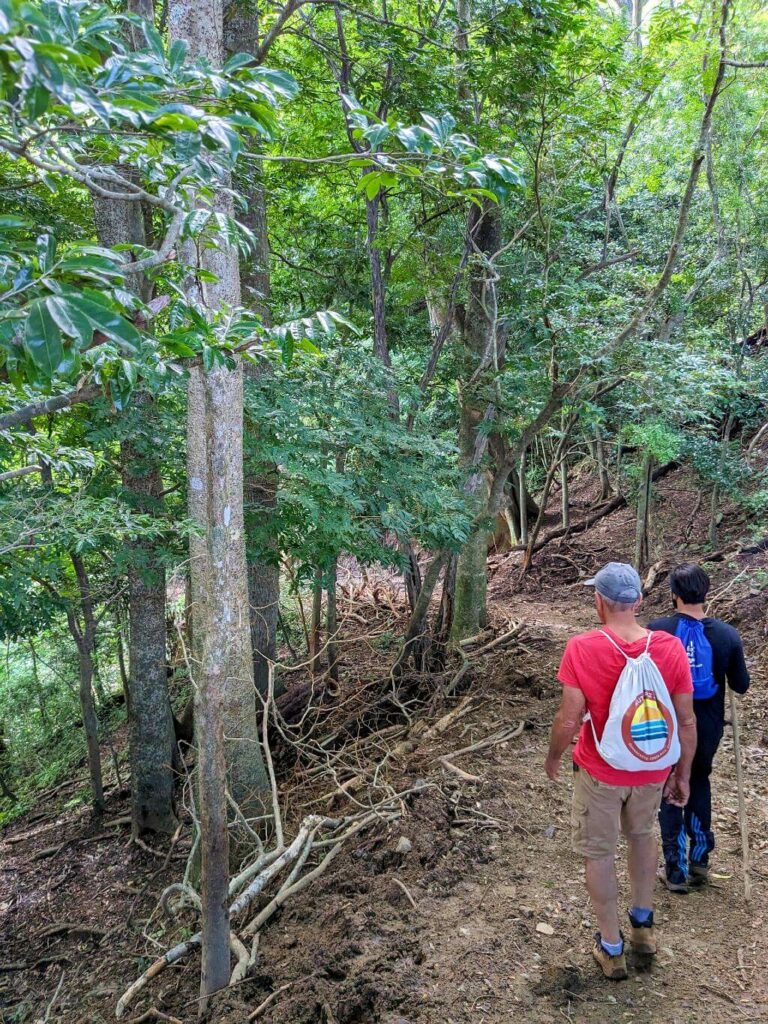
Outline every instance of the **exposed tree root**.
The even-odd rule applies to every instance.
[[[240,937],[249,938],[256,936],[269,919],[287,900],[303,891],[325,871],[340,851],[344,842],[374,822],[392,820],[400,814],[400,804],[404,794],[397,794],[373,809],[340,819],[316,815],[308,816],[302,823],[293,841],[288,845],[260,855],[230,882],[230,918],[234,927],[253,906],[261,894],[282,871],[291,865],[291,870],[275,896],[247,926],[231,934],[231,948],[237,960],[229,984],[241,983],[255,962],[256,942],[250,953]],[[154,962],[120,997],[115,1012],[119,1019],[145,987],[170,965],[180,962],[201,946],[203,934],[197,933],[175,946]],[[197,895],[186,883],[176,883],[164,892],[160,902],[170,914],[168,898],[172,893],[179,893],[194,906]],[[301,876],[300,872],[311,854],[330,844],[330,848],[312,870]],[[318,841],[317,837],[320,832],[329,832],[330,838]]]

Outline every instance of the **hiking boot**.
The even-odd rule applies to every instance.
[[[689,874],[690,886],[694,888],[701,888],[709,883],[709,866],[705,864],[691,863],[689,866]]]
[[[652,956],[656,954],[657,950],[653,913],[651,913],[647,921],[641,922],[635,919],[630,911],[628,913],[630,924],[630,942],[635,953],[644,956]]]
[[[689,884],[688,877],[678,868],[668,868],[664,871],[659,873],[659,877],[667,889],[671,892],[679,894],[687,894],[689,891]]]
[[[627,979],[628,975],[626,961],[624,952],[614,956],[610,955],[603,947],[599,931],[595,937],[595,944],[592,951],[594,959],[600,967],[605,977],[610,980],[617,981]],[[624,938],[623,933],[621,936],[623,942]]]

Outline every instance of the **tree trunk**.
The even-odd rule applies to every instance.
[[[227,680],[222,674],[206,676],[205,684],[196,689],[195,714],[198,725],[198,781],[200,837],[201,906],[202,927],[201,1012],[205,1010],[207,999],[211,994],[227,986],[230,977],[229,910],[228,894],[230,847],[227,815],[225,742],[222,710],[227,702]]]
[[[717,478],[712,489],[710,505],[710,514],[708,532],[708,539],[711,546],[716,548],[718,541],[718,531],[720,484]],[[729,413],[726,422],[718,462],[718,476],[722,475],[725,464],[730,437],[734,421],[734,413]]]
[[[252,539],[247,552],[250,621],[255,687],[262,696],[266,696],[269,685],[269,667],[276,657],[276,635],[280,596],[279,556],[275,545],[271,543],[269,555],[260,554]],[[256,243],[251,259],[241,262],[240,275],[243,304],[257,310],[265,326],[271,323],[270,297],[271,283],[266,193],[257,173],[249,167],[249,180],[242,189],[247,201],[247,211],[241,219],[252,232]],[[247,460],[244,487],[246,510],[246,536],[253,539],[256,524],[275,515],[279,479],[278,468],[274,463],[266,463],[257,457]],[[259,37],[258,7],[239,3],[228,5],[227,12],[225,44],[228,52],[257,52]],[[269,364],[247,362],[244,367],[247,389],[251,382],[256,386],[260,378],[272,371]],[[247,426],[252,435],[252,445],[258,449],[259,425],[248,418]],[[263,527],[259,532],[264,537]]]
[[[311,660],[310,670],[314,677],[319,668],[321,643],[322,595],[323,591],[322,582],[322,572],[319,568],[314,572],[312,595],[313,593],[312,612],[310,631],[310,648],[309,652]]]
[[[128,572],[129,610],[129,736],[131,776],[133,833],[137,835],[148,830],[172,834],[176,826],[173,771],[174,735],[166,672],[165,571],[154,544],[150,541],[130,542],[130,556]],[[147,514],[159,513],[163,488],[160,468],[161,449],[154,438],[145,436],[142,444],[138,439],[152,430],[153,402],[147,394],[139,392],[133,398],[133,414],[139,421],[132,432],[134,437],[121,444],[122,476],[128,499],[137,511]],[[144,218],[140,203],[94,198],[94,210],[97,232],[101,244],[110,247],[122,244],[146,245]],[[130,10],[151,19],[152,4],[146,0],[131,0]],[[149,297],[149,288],[142,278],[133,282],[144,300]]]
[[[175,743],[173,720],[169,699],[166,664],[165,571],[152,542],[140,541],[133,544],[133,555],[128,570],[130,635],[129,639],[130,689],[129,722],[133,833],[138,835],[147,830],[171,834],[176,826],[173,766]],[[138,511],[148,513],[159,511],[163,486],[159,467],[153,456],[143,458],[133,440],[123,443],[123,482]],[[152,423],[152,403],[147,395],[138,395],[137,399],[145,426]]]
[[[644,0],[633,0],[633,43],[637,49],[641,49],[643,44],[642,37],[642,20],[643,16]]]
[[[382,268],[381,251],[378,244],[379,227],[381,208],[381,198],[377,196],[366,200],[367,245],[370,271],[372,303],[374,324],[374,352],[386,369],[390,379],[387,392],[387,399],[393,417],[398,419],[400,410],[399,401],[391,371],[392,366],[388,343],[386,324],[386,297],[384,276]]]
[[[527,545],[529,532],[528,525],[528,492],[526,480],[526,452],[523,450],[520,459],[518,479],[519,522],[520,520],[519,541],[521,545]]]
[[[43,687],[39,675],[37,655],[33,640],[29,639],[28,644],[32,660],[32,671],[34,688],[42,723],[47,731],[50,725],[44,695]]]
[[[78,585],[81,625],[73,607],[67,610],[69,628],[77,647],[79,668],[79,697],[88,753],[89,772],[92,790],[94,813],[100,815],[105,809],[98,730],[98,723],[93,696],[93,661],[96,627],[89,581],[81,555],[72,554],[71,559]]]
[[[329,574],[326,595],[327,606],[326,611],[327,644],[328,666],[329,676],[335,683],[339,680],[337,631],[338,627],[336,594],[337,582],[337,560],[334,558]]]
[[[472,267],[469,288],[469,299],[463,334],[466,364],[471,372],[470,382],[462,389],[459,438],[460,460],[469,473],[478,441],[478,430],[483,418],[482,407],[484,401],[477,396],[474,381],[481,367],[498,363],[495,277],[479,259]],[[483,526],[474,532],[460,553],[457,560],[452,638],[457,641],[478,633],[487,623],[486,599],[487,593],[487,529]],[[469,215],[468,228],[478,252],[490,256],[501,248],[501,220],[498,205],[485,201],[481,210],[473,206]],[[478,510],[488,503],[488,490],[485,484],[476,491],[476,506]]]
[[[393,678],[401,675],[415,648],[421,640],[425,632],[430,603],[444,566],[448,563],[450,555],[446,549],[436,554],[427,568],[417,602],[416,607],[410,618],[400,653],[392,669]]]
[[[233,370],[223,366],[191,373],[188,416],[190,515],[203,529],[203,537],[191,552],[194,648],[199,661],[197,671],[196,735],[198,743],[198,775],[201,833],[202,943],[201,995],[203,1008],[209,995],[229,982],[228,867],[229,856],[226,785],[246,818],[259,814],[270,789],[258,737],[250,626],[243,504],[243,367],[239,361]],[[224,60],[224,0],[169,0],[169,39],[187,41],[191,58],[203,57],[217,67]],[[221,237],[216,248],[188,248],[191,264],[215,275],[215,282],[189,284],[189,296],[210,319],[224,309],[241,305],[238,253]],[[214,185],[210,204],[218,213],[233,213],[226,179]]]
[[[561,512],[562,526],[565,531],[570,530],[570,505],[567,455],[563,455],[560,465],[561,493]]]
[[[605,458],[605,447],[602,432],[600,426],[596,425],[594,429],[595,437],[595,454],[600,482],[600,501],[606,501],[611,497],[612,491]]]
[[[646,567],[650,559],[649,531],[651,510],[651,497],[654,457],[648,454],[643,461],[642,475],[638,499],[635,556],[635,567],[639,573]]]

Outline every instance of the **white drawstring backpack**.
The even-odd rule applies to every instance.
[[[626,663],[619,677],[611,699],[608,718],[601,739],[598,739],[590,714],[584,715],[590,722],[597,750],[605,762],[616,769],[627,771],[647,771],[668,768],[676,764],[680,756],[680,747],[676,715],[664,679],[649,653],[650,643],[653,633],[649,632],[645,650],[638,658],[630,658],[606,632],[601,630],[606,639],[625,657]]]

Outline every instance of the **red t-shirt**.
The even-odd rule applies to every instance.
[[[598,629],[574,636],[568,642],[558,671],[558,680],[565,685],[582,690],[598,738],[602,736],[615,686],[626,662],[622,655]],[[604,761],[597,750],[590,722],[584,721],[572,759],[598,781],[617,786],[633,786],[657,783],[665,780],[670,770],[625,771],[614,768]],[[652,633],[649,651],[664,680],[669,694],[693,692],[693,686],[688,659],[683,645],[676,636],[659,631]],[[608,634],[630,658],[638,657],[645,649],[647,637],[628,643],[606,628]]]

